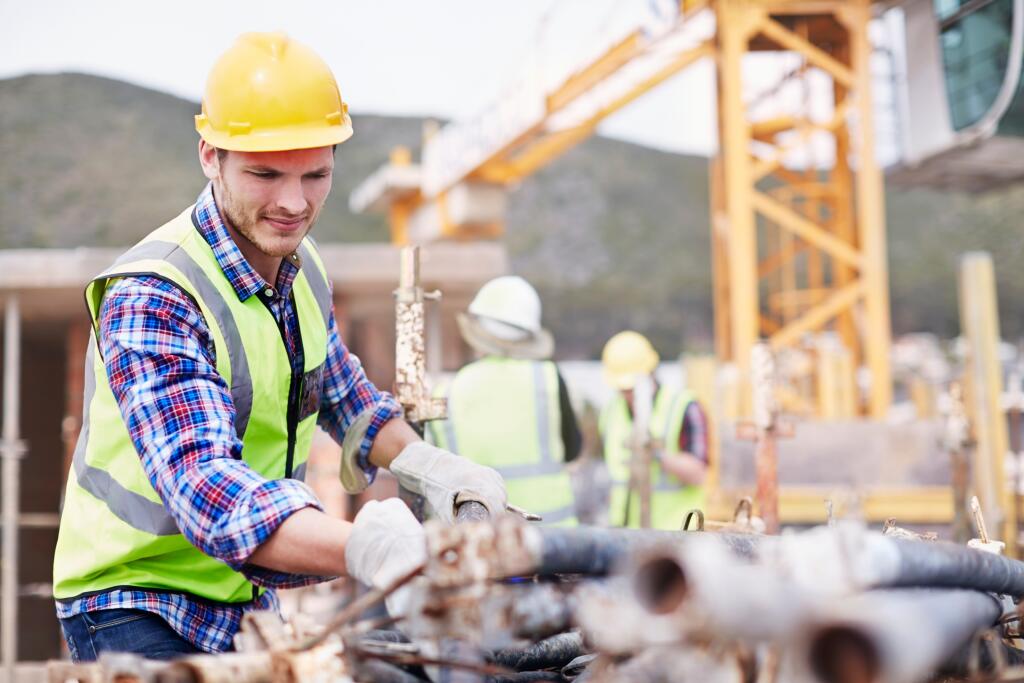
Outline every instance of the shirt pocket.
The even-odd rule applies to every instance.
[[[326,362],[304,374],[301,381],[301,390],[299,404],[299,422],[318,412],[320,407]]]

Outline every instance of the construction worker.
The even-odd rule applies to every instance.
[[[708,465],[707,424],[703,410],[690,392],[673,390],[657,385],[653,375],[660,357],[645,336],[633,331],[624,331],[612,337],[602,351],[603,372],[606,382],[617,391],[603,409],[599,424],[604,447],[605,459],[612,481],[609,516],[611,524],[632,527],[640,527],[640,491],[630,488],[630,461],[634,457],[633,438],[633,411],[634,389],[642,379],[654,384],[653,399],[649,422],[649,436],[653,445],[650,469],[650,492],[651,526],[657,529],[679,529],[688,510],[703,507],[702,485]]]
[[[104,651],[129,651],[159,660],[193,652],[230,650],[244,611],[278,608],[274,588],[300,586],[347,574],[376,585],[423,560],[422,529],[397,499],[365,506],[353,524],[328,516],[302,479],[315,426],[320,425],[342,445],[341,480],[351,492],[366,488],[378,468],[389,468],[403,486],[424,496],[438,518],[453,521],[456,504],[473,499],[495,514],[505,506],[504,486],[498,473],[423,442],[403,420],[399,404],[368,381],[358,360],[342,343],[333,312],[331,288],[315,244],[307,237],[331,189],[335,148],[352,135],[351,121],[331,70],[312,50],[282,34],[243,34],[211,69],[197,122],[199,162],[209,182],[193,205],[142,240],[86,286],[86,300],[93,327],[87,361],[84,422],[67,485],[54,564],[54,589],[58,614],[73,660],[91,661]]]
[[[463,339],[482,357],[460,369],[447,388],[438,388],[448,398],[448,419],[430,423],[431,441],[499,471],[506,482],[510,504],[541,515],[545,523],[567,525],[577,523],[571,482],[564,466],[580,454],[581,439],[565,383],[551,359],[554,344],[551,334],[541,327],[541,301],[535,289],[520,276],[501,276],[482,286],[465,313],[456,317]]]

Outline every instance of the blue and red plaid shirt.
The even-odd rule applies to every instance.
[[[230,649],[244,611],[279,608],[273,588],[290,588],[323,581],[332,577],[286,574],[248,564],[249,557],[293,513],[306,507],[323,508],[307,485],[295,479],[266,480],[241,460],[242,444],[234,429],[235,411],[228,386],[216,370],[213,337],[199,309],[183,291],[157,277],[131,276],[116,281],[109,286],[100,313],[99,341],[111,387],[147,476],[185,537],[202,552],[221,560],[267,591],[247,605],[210,602],[188,594],[164,591],[119,589],[57,602],[57,616],[63,618],[89,611],[118,608],[140,609],[158,614],[179,634],[200,649],[211,653]],[[355,417],[370,409],[374,414],[361,448],[360,463],[371,478],[375,471],[367,459],[374,438],[384,424],[402,413],[393,397],[376,389],[367,379],[359,361],[342,343],[332,312],[318,424],[340,444]],[[267,293],[269,286],[247,262],[223,223],[210,184],[198,197],[195,212],[200,231],[241,301]],[[301,265],[300,259],[283,259],[269,306],[283,325],[293,369],[304,368],[297,314],[288,294]]]

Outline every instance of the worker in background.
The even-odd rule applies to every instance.
[[[578,456],[581,448],[581,438],[564,380],[551,358],[554,345],[552,335],[541,327],[541,300],[530,283],[517,276],[503,276],[486,283],[457,321],[464,340],[482,357],[460,369],[446,389],[439,389],[448,399],[448,420],[429,423],[432,442],[497,470],[506,481],[509,503],[542,516],[545,524],[576,524],[576,517],[571,482],[564,465]]]
[[[656,445],[651,465],[651,525],[657,529],[680,529],[687,511],[703,507],[703,484],[708,464],[708,446],[707,423],[703,409],[690,392],[658,386],[653,376],[660,358],[648,340],[637,332],[625,331],[612,337],[605,345],[602,355],[603,374],[607,383],[617,391],[604,408],[599,422],[606,462],[612,481],[609,515],[610,524],[617,526],[639,527],[640,494],[629,489],[631,451],[630,444],[633,427],[633,390],[641,378],[649,378],[654,384],[654,398],[650,418],[650,436]]]
[[[378,468],[389,468],[403,486],[424,496],[438,517],[452,522],[457,502],[478,500],[493,514],[505,508],[504,486],[498,473],[423,442],[403,420],[399,404],[368,381],[358,359],[343,344],[335,320],[330,283],[314,242],[308,237],[332,186],[336,147],[352,135],[351,120],[329,67],[310,49],[283,34],[245,34],[213,65],[197,120],[199,162],[209,182],[194,204],[141,241],[87,285],[86,299],[93,326],[87,361],[84,422],[68,481],[55,556],[54,589],[58,614],[73,660],[91,661],[104,651],[127,651],[162,660],[189,653],[230,650],[244,611],[278,608],[274,589],[306,585],[346,574],[378,586],[424,560],[422,529],[398,499],[366,505],[352,524],[329,516],[302,480],[314,430],[319,424],[342,446],[341,480],[351,492],[367,487]]]

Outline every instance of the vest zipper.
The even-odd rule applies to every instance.
[[[286,408],[287,432],[287,450],[285,468],[285,478],[291,478],[293,473],[294,455],[297,437],[298,411],[298,387],[301,382],[296,382],[296,371],[291,366],[291,358],[289,352],[285,323],[283,319],[279,320],[275,314],[269,302],[261,298],[261,299],[277,325],[286,356],[289,358],[290,373],[287,410]],[[301,344],[301,337],[296,340],[296,345]],[[294,305],[294,298],[291,303]]]

